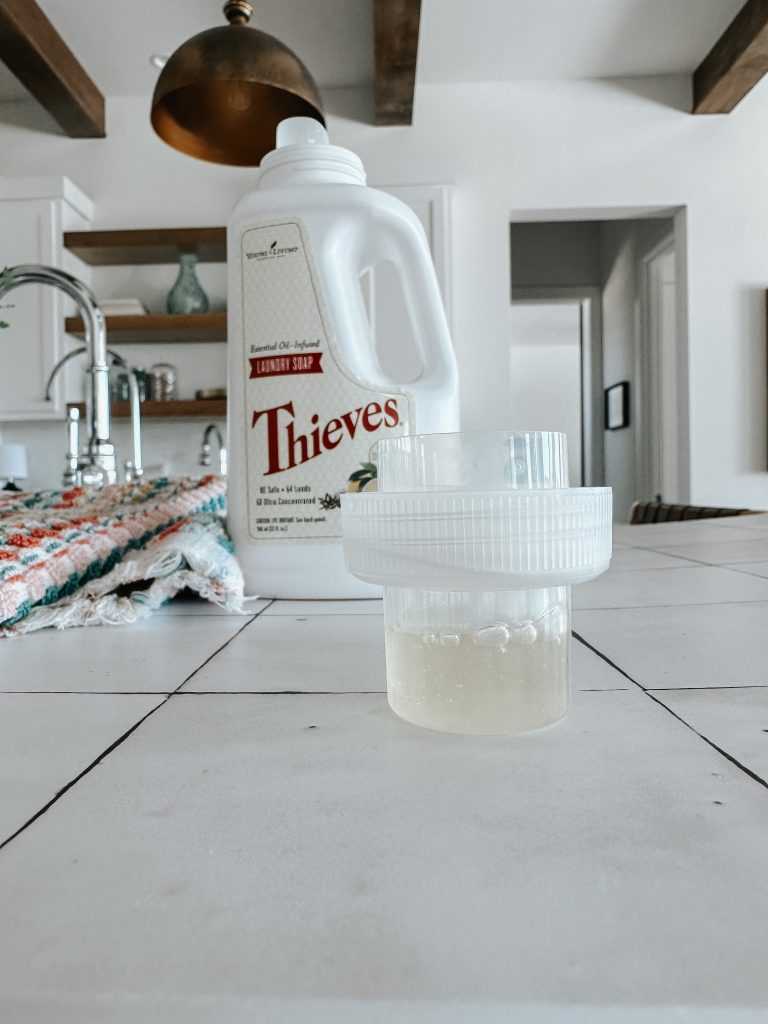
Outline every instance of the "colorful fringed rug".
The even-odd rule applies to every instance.
[[[201,478],[161,478],[129,484],[117,484],[98,490],[79,487],[70,490],[29,493],[0,492],[0,635],[9,636],[48,626],[60,628],[77,625],[127,623],[145,617],[185,587],[232,612],[242,612],[243,578],[222,520],[226,498],[226,480],[212,475]]]

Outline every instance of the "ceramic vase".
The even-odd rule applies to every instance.
[[[209,308],[208,298],[197,278],[196,272],[197,256],[193,253],[181,253],[179,259],[179,273],[177,279],[167,297],[167,311],[171,314],[183,314],[206,313]]]

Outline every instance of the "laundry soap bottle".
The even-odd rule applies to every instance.
[[[343,598],[376,596],[378,590],[348,573],[342,556],[340,502],[342,492],[376,488],[376,470],[368,455],[374,442],[404,434],[446,432],[458,430],[457,370],[444,311],[425,234],[415,214],[399,200],[366,186],[363,164],[351,151],[329,144],[325,129],[312,118],[291,118],[278,125],[276,149],[263,158],[256,190],[237,203],[228,226],[228,524],[245,577],[246,592],[272,598]],[[417,371],[378,360],[360,277],[381,262],[395,267],[414,337]]]

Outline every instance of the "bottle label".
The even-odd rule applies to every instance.
[[[375,468],[369,461],[370,446],[378,440],[408,433],[409,402],[405,393],[380,393],[365,386],[340,360],[309,248],[300,224],[294,222],[249,228],[241,237],[243,355],[249,536],[254,540],[322,542],[340,539],[340,493],[375,488]]]

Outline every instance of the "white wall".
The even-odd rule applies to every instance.
[[[553,211],[552,220],[598,219],[613,208],[688,206],[692,501],[768,508],[766,461],[766,349],[764,302],[768,273],[768,87],[761,85],[730,116],[691,118],[689,79],[653,79],[644,81],[542,82],[419,87],[413,128],[377,128],[357,120],[367,103],[356,93],[329,94],[330,127],[336,142],[356,148],[365,161],[372,181],[384,184],[454,183],[453,234],[454,333],[462,377],[465,427],[504,426],[508,399],[506,364],[509,300],[509,220],[535,220],[542,211]],[[66,173],[97,203],[97,227],[222,223],[232,202],[249,187],[251,171],[204,165],[172,151],[155,139],[148,126],[148,102],[145,98],[109,101],[107,141],[69,139],[40,133],[28,106],[10,112],[18,123],[0,128],[2,171],[9,174]]]

